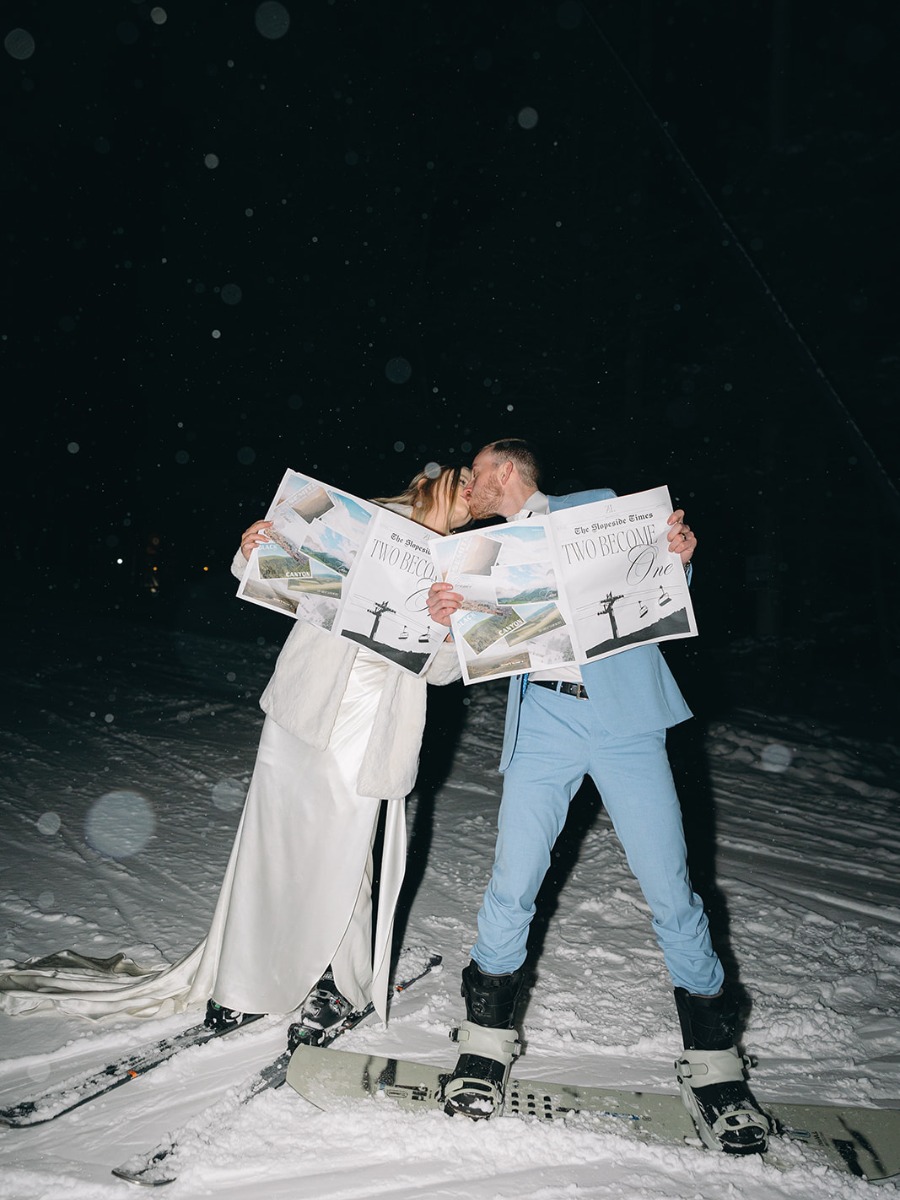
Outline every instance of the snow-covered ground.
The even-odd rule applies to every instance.
[[[0,956],[7,963],[69,947],[97,956],[123,949],[147,963],[174,960],[205,934],[251,770],[261,719],[256,702],[286,628],[272,615],[259,641],[172,631],[162,625],[79,620],[59,610],[51,620],[19,618],[5,648],[0,902],[4,918]],[[687,808],[696,880],[711,905],[718,945],[753,1001],[744,1042],[759,1063],[752,1079],[761,1097],[900,1104],[900,749],[871,735],[853,735],[819,718],[737,709],[673,738],[673,757]],[[678,1200],[821,1200],[871,1196],[871,1185],[840,1172],[797,1144],[777,1148],[780,1165],[637,1141],[577,1118],[567,1127],[507,1118],[479,1125],[437,1114],[405,1115],[385,1103],[323,1114],[287,1088],[265,1094],[236,1115],[212,1117],[206,1138],[194,1138],[171,1197],[408,1198]],[[671,994],[643,903],[601,809],[587,788],[577,802],[546,886],[533,938],[541,950],[524,1019],[528,1076],[673,1090],[672,1061],[679,1044]],[[396,1001],[389,1026],[366,1025],[344,1037],[342,1046],[450,1063],[447,1028],[460,1014],[459,983],[492,853],[503,684],[434,692],[419,789],[409,802],[412,843],[402,940],[444,953],[444,967]],[[0,1131],[0,1198],[121,1198],[128,1190],[109,1169],[207,1108],[283,1047],[284,1022],[268,1019],[225,1040],[183,1054],[140,1080],[43,1128]],[[19,1100],[84,1065],[99,1065],[122,1048],[183,1027],[186,1019],[114,1020],[104,1026],[54,1015],[0,1017],[0,1104]]]

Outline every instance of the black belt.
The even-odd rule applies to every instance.
[[[588,694],[583,684],[565,681],[545,680],[534,680],[532,679],[528,682],[533,685],[545,687],[560,693],[573,696],[580,699],[588,699]]]

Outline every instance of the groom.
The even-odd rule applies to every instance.
[[[656,644],[644,644],[582,666],[573,664],[511,678],[500,769],[504,776],[493,871],[478,916],[478,936],[461,979],[467,1015],[454,1035],[460,1047],[459,1061],[444,1087],[445,1111],[486,1118],[501,1109],[506,1081],[519,1045],[513,1026],[535,901],[572,799],[587,774],[593,779],[651,911],[654,930],[670,975],[685,1048],[676,1065],[682,1095],[703,1140],[709,1147],[740,1154],[765,1151],[769,1124],[745,1083],[743,1061],[735,1045],[737,1003],[724,986],[724,971],[712,945],[703,903],[690,884],[681,812],[665,747],[666,729],[692,716]],[[523,439],[506,439],[490,443],[476,455],[465,494],[473,520],[497,515],[513,521],[615,496],[608,488],[561,496],[541,493],[536,455]],[[687,570],[698,541],[678,510],[669,519],[668,546]],[[427,599],[432,619],[446,625],[462,600],[449,583],[434,583]]]

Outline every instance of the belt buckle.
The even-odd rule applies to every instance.
[[[588,699],[588,694],[584,684],[561,680],[532,680],[531,683],[553,690],[558,694],[570,695],[578,699]]]

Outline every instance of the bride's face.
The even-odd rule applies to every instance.
[[[469,522],[470,518],[469,504],[465,492],[471,480],[471,472],[469,468],[462,468],[456,496],[452,511],[450,515],[449,526],[451,530],[459,528]]]

